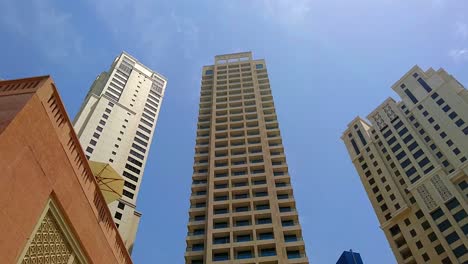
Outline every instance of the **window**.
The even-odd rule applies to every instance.
[[[256,69],[263,69],[263,64],[256,64]]]
[[[389,145],[392,145],[395,141],[396,143],[396,137],[393,137],[391,138],[387,141]]]
[[[272,223],[272,222],[271,218],[260,218],[257,220],[257,224],[268,224]]]
[[[413,167],[410,168],[410,169],[405,172],[408,177],[409,177],[415,173],[416,173],[416,169]]]
[[[406,154],[404,151],[402,151],[396,155],[396,157],[399,161],[400,160],[407,155]]]
[[[404,143],[406,144],[413,139],[413,137],[411,134],[409,135],[403,139]]]
[[[131,154],[137,157],[138,158],[142,159],[143,160],[144,159],[144,155],[142,155],[133,150],[130,150],[130,154]]]
[[[214,253],[213,255],[213,259],[214,261],[218,261],[229,260],[229,253],[225,252],[221,253]]]
[[[123,215],[119,212],[116,212],[114,216],[116,219],[121,220],[122,216]]]
[[[259,240],[265,240],[274,239],[274,237],[273,233],[269,232],[267,233],[260,233],[258,237]]]
[[[461,119],[458,120],[454,123],[459,127],[460,127],[466,123]]]
[[[448,116],[452,119],[456,118],[458,116],[456,112],[452,111],[454,112],[451,112]]]
[[[246,259],[254,257],[252,255],[252,254],[251,250],[248,250],[244,251],[238,251],[237,254],[236,258],[239,259]]]
[[[421,225],[422,226],[424,230],[426,230],[430,228],[430,223],[429,225],[428,221],[424,221]]]
[[[102,130],[104,129],[100,126],[97,126],[96,130],[100,132],[104,131]]]
[[[448,220],[444,220],[444,221],[440,223],[437,225],[440,231],[442,232],[446,230],[451,227],[451,225],[449,221]]]
[[[134,176],[126,171],[123,172],[123,176],[125,176],[125,177],[130,179],[136,182],[138,182],[138,177]]]
[[[235,224],[237,226],[248,226],[250,225],[250,221],[248,220],[237,220]],[[250,235],[248,235],[249,237],[250,239]]]
[[[134,194],[126,190],[123,190],[123,195],[132,199],[133,199],[134,195]]]
[[[416,244],[419,250],[420,249],[423,247],[423,246],[421,242],[419,241],[417,241]]]
[[[401,146],[399,143],[397,144],[393,147],[392,146],[392,151],[395,153],[397,151],[401,148]]]
[[[430,162],[428,158],[426,156],[425,158],[418,162],[418,163],[421,168],[428,164]]]
[[[236,241],[238,242],[242,242],[251,241],[251,237],[250,234],[246,234],[248,235],[239,235],[236,237]]]
[[[422,211],[420,210],[418,210],[415,214],[419,220],[420,219],[423,217],[424,217],[424,215]]]
[[[213,70],[206,70],[205,73],[205,75],[212,75],[213,74]]]
[[[92,153],[93,152],[93,148],[89,147],[87,147],[86,150],[87,152]]]
[[[432,90],[430,86],[421,78],[418,78],[417,80],[421,85],[427,92],[431,92]]]
[[[436,102],[439,106],[445,103],[445,102],[442,98],[436,101]]]
[[[401,163],[402,168],[405,168],[411,164],[410,158],[409,160],[408,158],[402,162]]]
[[[456,232],[455,231],[446,236],[446,239],[449,244],[451,244],[455,242],[460,238]]]
[[[301,258],[301,255],[299,250],[291,250],[293,251],[288,250],[287,253],[287,255],[288,259],[292,259]]]
[[[428,239],[432,242],[436,241],[437,239],[437,237],[435,233],[434,232],[430,232],[432,233],[428,234]]]
[[[359,155],[360,153],[360,151],[358,147],[357,148],[357,144],[356,144],[354,139],[351,139],[351,143],[355,151],[355,153]]]
[[[127,163],[125,166],[126,169],[128,169],[133,172],[137,174],[141,173],[140,172],[140,170]]]
[[[105,111],[107,113],[111,113],[111,109],[106,108]]]
[[[413,103],[413,104],[417,104],[418,102],[418,101],[414,95],[413,96],[412,92],[407,89],[404,90],[405,93]]]
[[[434,247],[434,248],[436,251],[438,255],[440,255],[446,251],[444,249],[440,244]]]
[[[466,218],[467,216],[466,211],[463,209],[453,215],[455,220],[458,222],[459,222]]]
[[[226,237],[220,237],[214,238],[214,239],[213,243],[216,244],[225,244],[230,242],[229,236],[224,236]]]
[[[466,254],[467,252],[467,250],[464,244],[461,245],[453,250],[453,252],[457,258],[459,258]]]
[[[137,125],[139,126],[137,127],[145,132],[148,132],[146,133],[151,134],[151,130],[141,125]]]
[[[276,256],[276,249],[274,248],[265,248],[260,250],[260,255],[261,257],[272,256]]]
[[[149,137],[139,131],[136,131],[136,135],[140,136],[141,137],[146,140],[149,140]]]
[[[129,156],[127,160],[139,167],[143,166],[142,165],[142,162],[139,161]]]
[[[443,212],[439,207],[438,209],[437,209],[431,213],[430,213],[434,221],[441,217],[441,215],[442,217],[444,213]]]
[[[357,130],[357,133],[363,145],[366,145],[367,143],[365,139],[360,130]]]
[[[137,150],[141,151],[143,153],[147,152],[146,151],[146,149],[137,145],[133,143],[132,146],[134,148]]]
[[[120,209],[124,209],[125,205],[124,203],[120,202],[118,204],[118,208]]]
[[[423,254],[422,255],[422,256],[424,260],[425,261],[426,261],[430,260],[429,256],[425,253]]]
[[[451,210],[459,206],[460,204],[456,198],[452,198],[451,200],[446,203],[447,208],[450,210]]]
[[[192,247],[192,251],[202,251],[204,248],[204,244],[200,243],[198,244],[193,244]]]

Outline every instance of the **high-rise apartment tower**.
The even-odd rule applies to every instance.
[[[185,258],[186,264],[233,263],[308,263],[289,175],[265,63],[265,60],[253,60],[251,52],[215,56],[215,65],[203,67],[200,104],[194,163],[194,170],[190,202],[187,244]]]
[[[375,211],[396,258],[399,263],[468,263],[468,219],[467,215],[468,175],[468,92],[455,78],[442,69],[424,71],[415,66],[391,87],[403,100],[398,103],[390,98],[385,101],[367,117],[370,123],[358,117],[351,122],[342,137]]]
[[[74,122],[75,129],[86,155],[90,160],[108,163],[123,176],[125,180],[122,198],[110,204],[110,209],[120,233],[127,247],[131,253],[141,214],[136,211],[136,201],[155,128],[164,94],[167,81],[163,76],[146,67],[128,54],[124,52],[114,60],[109,71],[101,73],[94,82],[90,89]]]

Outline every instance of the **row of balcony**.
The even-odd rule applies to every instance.
[[[268,261],[267,263],[273,263],[269,261],[277,260],[277,254],[275,248],[259,248],[257,258],[260,258],[261,261]],[[308,263],[302,261],[307,261],[304,251],[296,250],[287,250],[286,254],[288,259],[290,260],[289,263]],[[235,251],[233,260],[247,260],[256,258],[253,249],[240,249]],[[215,262],[226,263],[232,263],[227,261],[232,260],[230,257],[229,251],[217,253],[213,252],[212,260]],[[187,248],[186,257],[191,256],[190,252],[196,251],[203,252],[204,248],[195,250],[192,248]],[[196,264],[201,264],[204,262],[198,262],[198,260],[192,260],[187,263]],[[300,262],[291,262],[291,260],[300,260]],[[244,263],[250,263],[249,261]]]
[[[273,227],[272,222],[271,214],[267,214],[260,212],[261,214],[254,215],[252,214],[245,215],[239,214],[233,214],[229,217],[213,219],[213,233],[220,233],[227,232],[231,228],[230,223],[231,216],[233,225],[232,224],[233,231],[239,231],[252,230],[252,223],[255,223],[255,225],[262,229]],[[285,212],[280,214],[281,218],[281,225],[284,231],[291,231],[300,229],[299,221],[297,219],[297,213],[294,209],[293,211]],[[196,230],[202,228],[204,228],[206,219],[205,215],[196,215],[189,218],[189,230]],[[252,216],[255,221],[252,221]]]
[[[234,158],[246,157],[248,152],[251,155],[254,154],[262,153],[262,151],[261,147],[250,147],[248,151],[242,146],[235,146],[237,147],[232,147],[231,152],[231,157]],[[201,149],[196,151],[195,159],[200,159],[204,157],[208,157],[209,152],[207,148],[205,149]],[[277,151],[275,150],[270,151],[270,156],[273,158],[284,158],[284,153],[281,149]],[[223,149],[218,150],[220,151],[224,151],[225,152],[229,150],[225,148]]]

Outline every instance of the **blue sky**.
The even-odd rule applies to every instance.
[[[133,256],[135,263],[183,263],[199,95],[201,66],[212,64],[214,55],[243,51],[253,51],[254,57],[266,59],[271,83],[309,258],[311,263],[335,263],[342,251],[351,248],[361,253],[365,263],[396,263],[340,137],[348,122],[358,115],[365,116],[389,96],[397,97],[389,87],[416,63],[425,69],[443,67],[467,86],[468,79],[468,1],[462,0],[256,0],[167,1],[95,0],[73,1],[45,0],[0,1],[0,77],[6,79],[49,74],[55,79],[70,116],[74,117],[94,78],[102,71],[107,70],[114,57],[125,50],[153,69],[166,76],[169,80],[137,207],[143,214]]]

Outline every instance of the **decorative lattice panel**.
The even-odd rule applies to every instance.
[[[395,119],[397,116],[394,112],[390,105],[385,105],[387,106],[383,106],[385,107],[383,108],[388,118],[391,120]]]
[[[444,201],[450,200],[449,199],[453,196],[446,186],[442,181],[439,176],[440,175],[435,175],[431,180],[432,183],[443,200]]]
[[[380,115],[381,114],[375,114],[373,117],[375,123],[376,123],[379,128],[380,129],[384,128],[386,125],[383,119]]]
[[[427,189],[425,185],[422,185],[417,188],[417,191],[423,200],[425,204],[429,210],[435,209],[437,206],[437,205],[433,198]]]
[[[67,264],[72,257],[73,253],[67,240],[58,225],[51,212],[49,211],[43,219],[30,244],[22,263],[25,264]]]

